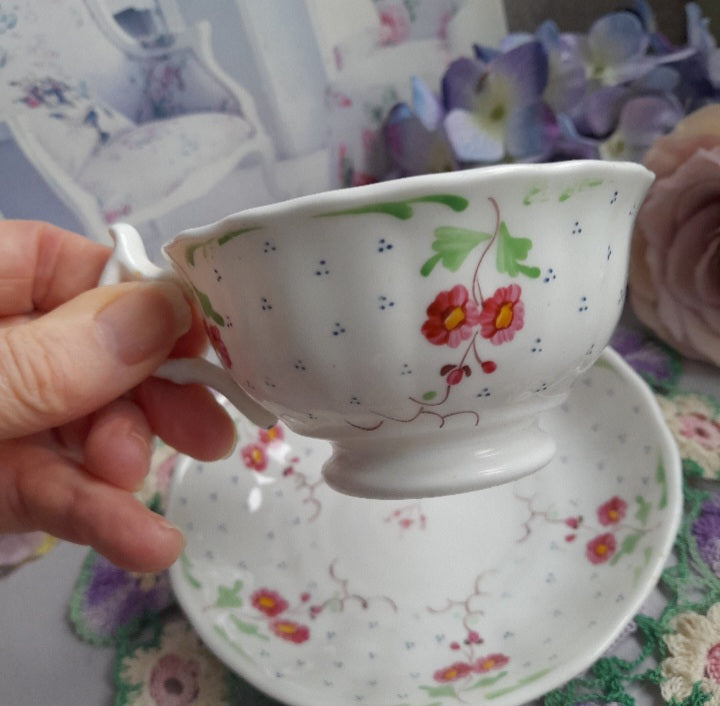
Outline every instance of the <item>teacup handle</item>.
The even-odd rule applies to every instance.
[[[238,411],[259,427],[268,428],[278,423],[277,417],[263,407],[244,392],[235,382],[226,370],[205,359],[199,358],[178,358],[167,360],[157,368],[153,375],[180,384],[199,383],[210,387],[225,397],[236,407]],[[171,281],[186,289],[179,277],[171,271],[158,267],[148,259],[142,240],[137,230],[128,224],[119,223],[110,226],[110,234],[114,242],[114,249],[99,279],[99,286],[137,280],[154,281],[162,280]]]

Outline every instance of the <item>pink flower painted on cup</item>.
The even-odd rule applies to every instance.
[[[448,290],[439,292],[434,300],[427,308],[426,312],[427,318],[420,330],[428,340],[435,345],[447,345],[452,348],[459,346],[462,341],[471,338],[473,330],[480,322],[480,313],[474,301],[470,300],[468,291],[465,286],[459,284]]]
[[[232,362],[227,347],[222,339],[220,331],[218,327],[214,325],[206,325],[206,330],[211,344],[222,364],[229,370],[232,366]]]
[[[511,341],[514,337],[515,333],[523,327],[524,319],[524,306],[520,298],[522,293],[521,287],[515,283],[505,287],[501,287],[496,290],[492,297],[485,299],[479,319],[481,328],[481,334],[484,338],[489,339],[492,344],[497,345]]]
[[[605,533],[594,538],[587,543],[586,548],[586,558],[593,564],[601,564],[607,562],[613,555],[617,548],[617,542],[615,536],[610,533]]]
[[[657,139],[645,157],[645,164],[657,177],[638,213],[634,233],[630,272],[630,302],[637,316],[661,338],[686,356],[720,365],[720,202],[720,105],[710,105],[684,118],[669,135]]]
[[[615,496],[600,506],[597,511],[598,519],[601,525],[608,526],[618,524],[625,516],[627,509],[627,503],[619,497]]]

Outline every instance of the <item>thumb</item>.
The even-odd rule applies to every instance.
[[[179,287],[169,282],[132,282],[89,290],[33,321],[0,329],[0,439],[15,437],[54,427],[92,412],[129,390],[151,374],[169,354],[176,340],[191,327],[191,311]]]

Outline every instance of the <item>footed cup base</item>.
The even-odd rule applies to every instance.
[[[513,427],[490,433],[476,430],[457,432],[442,431],[427,434],[422,437],[403,437],[392,439],[345,439],[333,442],[333,454],[323,467],[324,479],[330,487],[346,495],[376,499],[405,499],[449,495],[477,490],[509,482],[538,470],[550,462],[556,450],[555,440],[547,433],[535,425],[521,429],[520,433]]]

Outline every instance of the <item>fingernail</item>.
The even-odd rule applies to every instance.
[[[183,534],[178,527],[173,524],[169,521],[163,516],[159,515],[157,520],[157,524],[158,528],[166,532],[177,535],[181,542],[182,548],[186,547],[185,546],[185,538]]]
[[[104,346],[109,350],[125,365],[135,365],[162,350],[169,351],[176,340],[190,328],[191,322],[190,308],[178,286],[168,282],[135,283],[123,294],[114,299],[96,315],[97,330]]]

